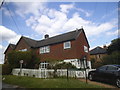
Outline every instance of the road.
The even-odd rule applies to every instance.
[[[12,88],[18,89],[22,88],[21,87],[14,85],[7,84],[2,82],[2,88],[3,90],[6,89],[4,90]]]

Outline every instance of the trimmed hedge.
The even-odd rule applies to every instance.
[[[10,75],[12,71],[12,69],[10,65],[8,64],[3,64],[2,67],[2,75]]]

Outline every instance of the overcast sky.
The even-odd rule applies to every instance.
[[[118,34],[118,3],[116,2],[76,2],[78,3],[72,2],[43,2],[45,3],[37,2],[12,2],[10,3],[5,3],[2,8],[2,24],[0,24],[0,35],[2,39],[2,42],[0,42],[0,51],[0,63],[3,62],[4,55],[3,54],[6,48],[9,44],[9,43],[16,44],[22,35],[36,40],[40,40],[43,39],[45,34],[49,34],[50,37],[60,34],[75,30],[77,27],[78,29],[82,27],[84,29],[91,48],[93,48],[97,46],[102,46],[106,44],[108,45],[113,39],[117,38]]]

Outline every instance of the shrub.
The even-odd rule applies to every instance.
[[[76,66],[75,66],[70,63],[62,62],[64,63],[57,63],[53,65],[51,64],[50,66],[49,64],[47,68],[50,69],[54,69],[53,76],[54,78],[58,77],[57,74],[57,69],[68,69],[66,70],[71,69],[76,69]]]
[[[10,75],[12,71],[12,69],[10,65],[8,64],[3,64],[2,67],[2,75]]]
[[[76,66],[75,66],[70,63],[62,62],[64,63],[58,63],[54,65],[51,64],[46,67],[49,69],[68,69],[66,68],[71,69],[76,69]]]
[[[33,53],[35,52],[29,51],[24,52],[20,51],[13,51],[9,53],[8,56],[8,62],[11,66],[13,68],[19,68],[20,66],[20,62],[19,64],[20,60],[23,60],[24,61],[23,66],[23,68],[30,68],[28,69],[38,68],[37,64],[39,63],[39,58]]]
[[[104,57],[102,63],[104,64],[102,65],[111,64],[120,64],[120,50],[119,52],[117,51],[116,51],[111,54]]]
[[[93,58],[91,58],[92,69],[93,68],[97,68],[103,65],[102,61],[97,61]]]

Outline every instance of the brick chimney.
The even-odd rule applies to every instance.
[[[47,33],[44,37],[45,39],[49,38],[49,35]]]
[[[107,49],[107,46],[105,45],[102,46],[104,47],[102,48]]]

